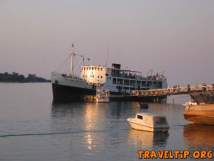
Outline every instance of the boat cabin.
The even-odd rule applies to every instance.
[[[140,120],[151,124],[151,126],[160,125],[168,124],[167,123],[167,121],[165,117],[163,116],[155,115],[148,113],[138,113],[137,115],[136,113],[136,118]]]

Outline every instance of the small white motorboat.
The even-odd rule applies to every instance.
[[[166,117],[152,114],[148,113],[137,113],[135,117],[136,118],[128,118],[127,120],[132,128],[137,130],[152,131],[152,132],[154,131],[167,132],[169,128],[168,121],[167,123]]]

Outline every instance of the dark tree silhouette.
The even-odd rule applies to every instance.
[[[24,75],[14,72],[11,73],[11,74],[7,72],[3,72],[5,73],[0,73],[0,82],[18,82],[22,83],[33,82],[49,82],[51,81],[44,78],[36,76],[36,74],[28,74],[28,75],[26,78]]]

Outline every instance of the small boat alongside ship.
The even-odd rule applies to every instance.
[[[108,103],[109,101],[109,93],[104,91],[100,91],[97,87],[97,93],[95,98],[97,103]]]
[[[131,127],[136,130],[140,130],[154,132],[167,132],[169,128],[169,127],[168,123],[165,117],[163,116],[156,115],[148,113],[137,113],[135,117],[133,118],[128,118],[127,120]]]
[[[195,93],[191,94],[192,101],[188,102],[185,104],[184,117],[185,119],[194,123],[199,124],[214,125],[214,93],[212,92],[204,92],[202,93]]]
[[[93,100],[96,102],[121,101],[136,101],[153,102],[156,100],[162,101],[166,101],[166,96],[162,96],[160,97],[156,96],[152,96],[138,97],[132,95],[132,91],[137,89],[142,90],[159,88],[163,88],[167,87],[167,80],[164,75],[160,74],[152,74],[147,76],[143,76],[141,72],[129,70],[130,69],[122,69],[120,64],[113,63],[111,67],[100,65],[89,65],[85,64],[86,57],[78,54],[74,51],[74,47],[72,44],[72,52],[70,55],[70,74],[64,74],[56,72],[51,72],[51,77],[53,96],[53,102],[68,102],[89,100]],[[83,64],[81,68],[79,76],[74,73],[74,64],[77,57],[81,57]]]

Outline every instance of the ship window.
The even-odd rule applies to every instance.
[[[146,82],[144,81],[142,81],[142,86],[146,86]]]
[[[125,80],[124,83],[125,85],[129,85],[129,80]]]
[[[137,118],[143,120],[143,116],[139,115],[137,115]]]
[[[116,78],[113,78],[113,84],[116,84]]]

